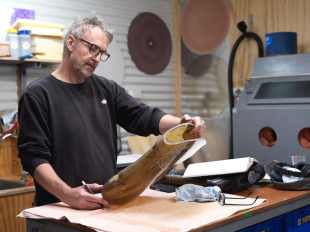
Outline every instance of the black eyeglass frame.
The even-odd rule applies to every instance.
[[[91,55],[97,57],[99,53],[100,55],[100,61],[105,62],[109,59],[111,55],[105,50],[100,48],[99,46],[86,40],[82,38],[75,38],[83,42],[87,46],[88,50]]]

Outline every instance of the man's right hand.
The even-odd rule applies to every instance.
[[[52,167],[49,163],[44,163],[39,165],[38,165],[35,171],[34,176],[35,180],[43,187],[49,192],[58,198],[58,199],[72,207],[78,209],[87,209],[89,210],[101,208],[109,206],[108,202],[103,199],[101,195],[93,193],[100,193],[102,189],[102,185],[94,184],[87,184],[87,189],[83,186],[73,188],[66,184],[56,173]]]
[[[101,195],[97,194],[93,194],[100,191],[97,191],[102,188],[102,186],[97,184],[87,184],[88,188],[94,193],[91,193],[83,186],[72,188],[67,192],[64,195],[61,200],[69,205],[74,208],[79,209],[85,209],[90,210],[109,207],[109,205],[107,201],[103,199]]]

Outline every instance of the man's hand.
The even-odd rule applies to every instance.
[[[95,209],[104,208],[102,207],[108,208],[109,206],[108,202],[101,197],[103,196],[94,194],[94,193],[98,193],[102,189],[102,185],[94,184],[87,184],[87,188],[86,190],[85,186],[74,187],[76,188],[71,188],[69,192],[65,193],[63,199],[61,199],[61,200],[69,205],[74,208],[79,209],[84,209],[91,210]]]
[[[192,117],[187,114],[184,114],[181,119],[181,123],[189,123],[193,124],[194,128],[193,134],[194,133],[198,135],[198,137],[203,137],[205,130],[206,126],[204,120],[200,117],[198,116]]]
[[[187,114],[186,114],[181,118],[168,114],[167,114],[161,118],[159,126],[161,134],[165,133],[167,130],[179,124],[180,123],[190,123],[194,125],[193,133],[197,133],[197,137],[203,137],[205,128],[205,122],[198,116],[192,117]]]
[[[35,171],[34,177],[37,182],[49,192],[55,196],[61,201],[69,205],[74,208],[79,209],[88,209],[88,210],[101,208],[109,206],[108,202],[103,199],[101,195],[93,194],[101,192],[103,186],[96,184],[84,184],[87,186],[81,186],[73,188],[64,182],[56,173],[52,167],[49,163],[45,163],[38,165]]]

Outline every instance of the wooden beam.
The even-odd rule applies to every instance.
[[[174,54],[173,52],[175,59],[175,113],[177,116],[181,116],[182,112],[182,103],[181,99],[182,95],[182,77],[181,56],[181,8],[180,1],[178,0],[172,0],[172,4],[173,18],[172,16],[173,24],[173,29],[174,35],[173,40],[174,50],[173,48]]]

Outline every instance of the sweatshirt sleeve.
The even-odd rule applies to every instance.
[[[160,120],[166,113],[157,108],[149,106],[137,100],[133,97],[128,94],[125,89],[120,86],[116,85],[116,110],[117,120],[118,124],[130,132],[136,134],[143,136],[147,136],[151,134],[155,134],[156,135],[160,134],[159,128],[159,124]]]
[[[21,161],[24,170],[29,172],[32,176],[34,174],[35,168],[39,165],[43,163],[47,163],[51,160],[51,156],[50,132],[48,123],[47,110],[47,104],[44,104],[35,97],[28,93],[25,93],[21,98],[19,102],[18,116],[19,124],[18,148]]]

